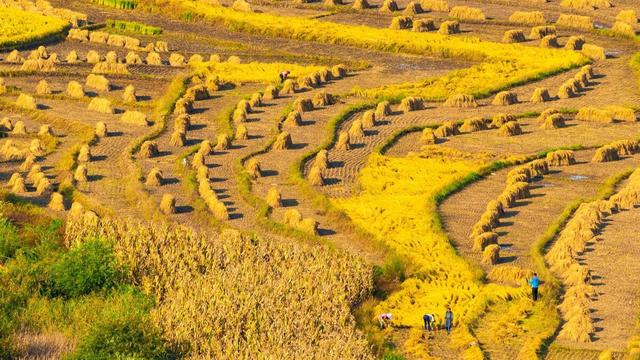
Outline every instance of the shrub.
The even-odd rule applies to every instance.
[[[25,245],[22,239],[18,236],[18,232],[16,227],[7,219],[3,217],[0,217],[0,264],[5,263],[8,258],[11,258],[15,255],[16,251]]]
[[[114,288],[124,280],[124,271],[113,252],[112,246],[108,241],[100,239],[94,239],[87,241],[72,248],[51,265],[48,289],[49,295],[72,298],[88,294],[95,291]]]
[[[450,10],[449,15],[450,17],[465,20],[483,21],[487,19],[481,9],[471,7],[463,6],[455,6]]]

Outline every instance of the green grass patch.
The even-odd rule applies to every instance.
[[[105,23],[106,27],[122,31],[129,32],[137,33],[145,35],[159,35],[163,32],[162,28],[141,23],[137,22],[133,22],[120,20],[107,19]]]

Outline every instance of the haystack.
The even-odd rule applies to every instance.
[[[421,137],[420,139],[422,143],[429,145],[437,144],[438,138],[435,134],[434,129],[430,128],[426,128],[422,130]]]
[[[384,0],[384,1],[380,8],[379,9],[380,12],[394,12],[399,10],[397,3],[395,0]]]
[[[445,0],[422,0],[421,3],[422,6],[425,11],[431,11],[448,12],[449,10],[449,6],[447,1]]]
[[[183,131],[178,130],[180,129],[176,129],[172,134],[169,141],[172,146],[181,147],[185,145],[186,141],[186,133]]]
[[[544,37],[543,37],[540,42],[540,47],[547,48],[558,48],[559,46],[558,39],[556,35],[548,35]]]
[[[92,89],[106,92],[110,91],[110,83],[108,79],[101,75],[89,74],[86,79],[85,86]]]
[[[457,94],[451,96],[445,101],[444,106],[449,107],[468,108],[477,107],[478,105],[475,99],[472,95]]]
[[[159,155],[159,152],[157,143],[153,141],[149,140],[147,140],[140,146],[139,155],[142,158],[151,158]]]
[[[5,117],[0,120],[0,131],[3,131],[8,132],[13,130],[13,125],[12,120],[7,117]]]
[[[252,179],[256,179],[262,176],[262,173],[260,164],[258,160],[254,158],[250,158],[245,166],[246,170]]]
[[[508,91],[502,91],[497,94],[492,102],[492,105],[501,106],[508,105],[512,105],[518,103],[518,98],[516,93]]]
[[[353,4],[352,8],[356,10],[360,10],[367,9],[371,7],[367,0],[355,0]]]
[[[37,158],[34,154],[30,154],[28,155],[27,155],[22,163],[19,168],[19,170],[23,172],[26,171],[27,171],[34,165]]]
[[[282,206],[282,200],[281,195],[278,189],[274,186],[267,191],[266,199],[265,199],[268,205],[272,208],[277,208]]]
[[[12,186],[11,184],[11,192],[15,194],[23,194],[27,192],[27,189],[23,179],[21,176],[14,179]]]
[[[335,147],[339,150],[343,150],[345,151],[350,150],[351,146],[349,133],[346,131],[341,131],[339,134],[338,140]]]
[[[10,188],[13,187],[18,179],[18,178],[22,178],[22,176],[20,173],[16,172],[12,174],[7,183],[6,186]],[[23,182],[24,184],[24,179]]]
[[[369,129],[375,127],[376,125],[375,118],[376,120],[375,114],[373,110],[368,110],[363,113],[362,118],[362,123],[363,129]]]
[[[250,97],[249,104],[251,108],[254,108],[259,107],[263,105],[262,96],[262,94],[258,92],[256,92]]]
[[[595,45],[589,44],[584,44],[581,51],[584,55],[592,59],[593,60],[605,60],[606,58],[606,53],[604,49],[604,48]]]
[[[85,144],[83,144],[80,149],[78,153],[77,160],[80,162],[89,162],[92,160],[92,156],[91,151],[89,145]]]
[[[23,58],[18,50],[13,50],[6,56],[5,60],[6,62],[17,63],[21,63],[25,61],[24,56]]]
[[[241,124],[237,125],[234,139],[245,140],[249,138],[248,131],[245,125]]]
[[[232,5],[232,9],[241,12],[249,12],[249,13],[254,11],[252,8],[251,4],[244,0],[235,0]]]
[[[273,149],[278,150],[282,150],[289,149],[293,146],[291,136],[287,131],[284,131],[279,134],[278,135],[274,143],[273,144]]]
[[[530,100],[533,103],[538,103],[547,102],[551,100],[551,97],[549,92],[547,88],[535,88],[535,89]]]
[[[513,136],[520,135],[522,134],[522,130],[520,126],[517,122],[508,122],[501,127],[499,128],[498,133],[499,136]]]
[[[312,166],[319,169],[323,170],[328,168],[329,167],[328,156],[328,151],[324,149],[318,152],[315,157]]]
[[[331,74],[333,78],[338,79],[342,78],[346,76],[348,72],[346,66],[342,64],[337,64],[339,65],[334,65],[331,69]]]
[[[292,107],[300,113],[312,111],[314,108],[314,104],[311,99],[305,98],[297,98],[294,102]]]
[[[267,100],[271,100],[279,98],[278,97],[278,92],[277,88],[272,85],[269,85],[265,90],[263,95],[262,98]]]
[[[146,178],[145,183],[146,186],[152,186],[156,187],[164,185],[163,184],[163,174],[162,172],[159,168],[155,167],[151,169]]]
[[[486,20],[485,16],[481,9],[477,8],[470,7],[464,6],[454,6],[449,13],[449,17],[463,20],[482,21]]]
[[[570,36],[565,45],[565,49],[570,50],[582,50],[583,46],[586,42],[584,37],[582,36]]]
[[[404,112],[408,112],[420,110],[424,109],[424,104],[422,98],[416,97],[404,97],[399,105],[399,109]]]
[[[473,251],[479,252],[483,252],[485,248],[490,245],[498,243],[498,235],[494,232],[485,232],[481,234],[474,237],[473,242]]]
[[[50,86],[48,82],[44,79],[39,81],[36,87],[35,92],[37,95],[48,95],[52,94],[52,91]]]
[[[460,131],[458,125],[455,121],[452,120],[450,121],[445,122],[438,127],[434,132],[435,137],[440,138],[441,138],[458,135],[460,134]]]
[[[564,117],[560,114],[554,114],[552,115],[551,115],[546,118],[541,126],[541,129],[554,129],[561,128],[565,126],[565,122]]]
[[[499,128],[503,126],[505,124],[509,122],[517,121],[517,119],[515,115],[509,114],[504,114],[500,113],[493,116],[490,126],[492,128]]]
[[[154,65],[158,66],[163,65],[161,57],[157,52],[149,52],[146,57],[145,60],[145,62],[149,65]]]
[[[219,134],[217,138],[216,144],[214,148],[216,151],[220,151],[229,149],[231,146],[231,141],[230,137],[226,134]]]
[[[620,159],[618,149],[610,145],[606,145],[597,149],[591,161],[593,163],[599,163],[606,162],[615,161]]]
[[[133,51],[129,51],[125,57],[125,63],[129,65],[138,65],[143,64],[142,58],[135,52]]]
[[[170,66],[176,67],[180,67],[185,66],[185,57],[182,55],[178,53],[171,53],[169,58],[169,62]]]
[[[518,30],[509,30],[504,33],[502,40],[503,43],[515,43],[524,42],[526,39],[524,32],[522,30],[516,29]]]
[[[319,222],[312,218],[304,218],[298,223],[297,228],[300,230],[310,235],[318,235],[318,230]]]
[[[291,79],[287,79],[283,84],[281,89],[279,93],[281,95],[288,95],[295,94],[297,90],[297,84]]]
[[[36,187],[36,194],[40,196],[41,196],[48,192],[52,190],[52,185],[50,181],[45,177],[42,178],[42,179],[37,182],[37,183],[33,185]]]
[[[626,9],[626,10],[622,10],[617,14],[616,19],[616,20],[627,23],[628,24],[634,25],[638,23],[638,15],[635,9]]]
[[[498,263],[500,256],[500,246],[496,244],[490,244],[483,250],[482,259],[482,263],[486,265],[494,265]]]
[[[103,122],[97,122],[96,125],[95,131],[95,135],[98,137],[107,137],[108,135],[107,127],[105,123]]]
[[[198,152],[204,154],[204,155],[208,155],[212,153],[213,149],[213,147],[210,141],[208,140],[203,140],[200,144]],[[221,138],[219,135],[218,140],[221,140]],[[229,145],[231,144],[229,143],[228,143]]]
[[[30,153],[35,155],[38,156],[43,156],[45,153],[45,149],[40,139],[34,139],[30,141],[29,149]]]
[[[300,212],[296,209],[290,209],[286,210],[283,216],[283,223],[286,225],[296,228],[298,228],[300,223],[302,220],[302,216]]]
[[[295,110],[292,110],[292,111],[288,113],[284,122],[284,125],[289,127],[300,126],[302,123],[302,117],[299,111]]]
[[[413,21],[412,31],[417,32],[424,32],[433,31],[437,29],[435,25],[435,23],[433,19],[417,19]]]
[[[558,98],[563,99],[568,99],[576,96],[576,94],[572,85],[567,83],[563,83],[558,90]]]
[[[487,129],[487,122],[481,117],[474,117],[465,120],[460,128],[460,131],[469,133],[470,132],[474,132]]]
[[[169,47],[167,42],[163,41],[156,41],[154,45],[154,51],[159,53],[164,52],[169,52]]]
[[[67,86],[66,90],[66,94],[70,97],[77,99],[82,99],[85,95],[85,93],[81,84],[76,81],[70,81]]]
[[[379,103],[378,103],[376,107],[375,114],[375,118],[378,119],[382,119],[392,114],[391,106],[389,101],[383,101]]]
[[[102,59],[98,52],[94,51],[95,50],[91,50],[87,52],[86,56],[86,60],[88,64],[95,64],[99,63]]]
[[[30,95],[24,93],[20,93],[15,103],[15,105],[21,108],[27,109],[30,110],[35,110],[37,109],[37,105],[34,98]]]
[[[4,79],[2,78],[0,78],[0,94],[5,94],[7,91],[7,87]]]
[[[76,51],[75,50],[71,50],[67,55],[65,59],[66,62],[70,64],[75,64],[80,62],[81,61]]]
[[[545,24],[546,20],[543,12],[539,11],[526,12],[524,11],[515,11],[509,18],[509,22],[528,25],[534,25]]]
[[[99,74],[108,74],[127,75],[130,73],[126,64],[108,62],[106,61],[104,62],[99,62],[95,64],[92,70],[92,73]]]
[[[74,202],[73,202],[69,211],[68,217],[71,218],[79,218],[83,216],[85,212],[84,206],[80,203],[76,201]]]
[[[537,26],[532,28],[529,38],[534,39],[541,39],[549,35],[556,35],[557,30],[555,26]]]
[[[575,154],[572,150],[557,150],[547,154],[546,159],[547,163],[552,166],[567,166],[572,165],[576,163]]]
[[[105,54],[104,63],[109,64],[115,64],[119,63],[119,61],[118,54],[114,51],[110,51]]]
[[[94,97],[91,101],[88,106],[88,110],[107,114],[113,114],[114,112],[113,107],[112,109],[111,101],[105,98]],[[123,117],[124,119],[124,114]]]
[[[67,39],[78,40],[78,41],[87,42],[89,41],[89,32],[90,31],[81,29],[75,28],[73,28],[69,30],[67,37]]]
[[[197,63],[202,63],[204,60],[203,56],[199,54],[192,54],[194,55],[190,56],[187,62],[190,65],[199,64]]]
[[[164,194],[161,200],[160,205],[160,209],[162,213],[166,215],[173,214],[177,211],[176,210],[175,205],[176,201],[174,196],[170,194]]]
[[[423,13],[424,11],[420,3],[415,1],[410,1],[407,5],[403,11],[403,15],[411,16]]]
[[[458,21],[446,21],[442,22],[438,31],[439,34],[447,35],[460,33],[460,25]]]
[[[322,175],[322,171],[319,167],[312,166],[309,172],[308,179],[309,183],[314,186],[320,186],[324,185],[324,179]]]
[[[555,24],[562,27],[574,28],[584,30],[589,30],[593,29],[593,21],[591,17],[578,15],[568,14],[560,14]]]
[[[66,209],[64,203],[64,199],[63,195],[57,192],[53,192],[50,197],[50,200],[47,206],[50,210],[57,211],[65,211]]]
[[[600,109],[595,107],[587,106],[579,109],[576,115],[576,120],[585,121],[589,121],[605,123],[613,123],[615,120],[614,114],[606,109]]]
[[[25,125],[23,121],[20,120],[16,122],[15,123],[11,132],[14,135],[25,135],[27,134],[27,130]]]
[[[87,182],[87,175],[88,171],[86,165],[82,164],[80,164],[76,169],[73,176],[73,179],[78,182]]]
[[[362,121],[361,119],[357,119],[352,122],[352,123],[348,131],[349,137],[351,139],[360,138],[364,136]]]

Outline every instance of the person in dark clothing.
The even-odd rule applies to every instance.
[[[537,273],[534,273],[533,278],[529,280],[529,285],[531,286],[532,294],[533,301],[537,301],[538,297],[538,289],[540,282],[539,277],[538,279]]]
[[[435,321],[435,315],[433,314],[425,314],[424,316],[423,314],[424,328],[426,330],[431,331],[432,329],[432,322]]]
[[[449,335],[453,324],[453,314],[449,306],[447,309],[445,315],[445,328],[447,332],[448,336]]]
[[[288,77],[290,73],[291,72],[287,70],[282,72],[279,75],[281,82],[281,83],[285,81]]]

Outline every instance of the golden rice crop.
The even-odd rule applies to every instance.
[[[472,95],[457,94],[451,96],[445,101],[444,106],[450,107],[469,108],[479,106],[475,99]]]
[[[481,9],[471,7],[463,6],[454,6],[449,13],[449,17],[464,20],[483,21],[487,19]]]
[[[242,12],[253,12],[252,6],[245,0],[235,0],[232,5],[232,8],[237,11]]]
[[[524,11],[515,11],[509,18],[509,22],[528,25],[537,25],[547,23],[543,12],[539,11],[526,12]]]
[[[628,24],[634,25],[638,23],[638,18],[637,11],[633,9],[624,9],[626,10],[622,10],[616,15],[616,20],[627,23]]]
[[[523,30],[516,29],[518,30],[507,30],[504,34],[502,40],[503,43],[515,43],[527,41],[524,33]]]
[[[591,17],[578,15],[568,14],[560,14],[560,15],[556,22],[556,25],[564,27],[573,28],[584,30],[589,30],[593,29],[593,21]]]
[[[417,32],[421,32],[434,31],[437,29],[435,25],[435,23],[433,19],[417,19],[413,21],[412,30],[412,31]]]
[[[62,19],[37,13],[32,11],[27,11],[14,7],[1,6],[0,9],[0,47],[5,48],[15,48],[21,45],[25,45],[54,35],[59,34],[69,28],[69,23]]]

